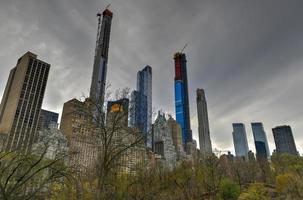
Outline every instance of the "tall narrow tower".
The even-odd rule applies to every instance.
[[[104,101],[104,97],[106,82],[107,67],[108,57],[109,43],[110,39],[111,23],[113,15],[113,14],[110,10],[106,8],[101,15],[101,13],[97,13],[98,21],[98,27],[96,43],[94,62],[92,78],[91,86],[90,91],[90,98],[100,105],[103,105]],[[101,21],[101,17],[102,15],[102,19]]]
[[[204,156],[212,153],[212,149],[210,136],[209,125],[208,115],[206,98],[205,97],[205,93],[203,89],[197,89],[196,94],[197,92],[197,104],[198,124],[199,139],[200,147],[200,151],[202,154]]]
[[[176,121],[181,125],[182,131],[182,139],[183,145],[185,145],[189,142],[192,142],[192,133],[190,125],[189,101],[188,96],[188,85],[187,76],[186,61],[186,57],[184,53],[179,53],[179,52],[174,55],[175,69],[175,101]]]
[[[146,124],[146,132],[148,132],[151,130],[152,120],[152,69],[148,64],[146,67],[137,73],[137,91],[138,91],[144,95],[146,96],[147,100],[146,99],[147,105],[147,120],[145,124]]]

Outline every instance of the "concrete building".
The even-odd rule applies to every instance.
[[[133,173],[136,171],[136,167],[147,160],[147,154],[142,133],[136,128],[132,128],[128,127],[129,100],[127,98],[123,98],[115,101],[109,101],[107,106],[106,129],[111,138],[111,143],[108,148],[114,151],[121,151],[121,154],[117,160],[119,165],[118,172],[121,173]],[[104,141],[100,141],[101,144]],[[102,151],[102,149],[99,150]]]
[[[90,99],[100,105],[103,105],[106,85],[107,68],[108,58],[109,43],[110,39],[111,25],[113,14],[109,9],[105,9],[102,13],[103,14],[99,13],[97,14],[98,20],[98,27],[96,43],[94,61],[92,78],[90,92]],[[102,19],[101,21],[101,17],[102,15]]]
[[[98,152],[98,140],[96,136],[97,129],[92,122],[91,114],[90,116],[89,111],[89,98],[82,102],[76,99],[72,99],[64,103],[61,120],[60,126],[60,130],[64,135],[67,139],[69,145],[70,159],[69,164],[76,169],[79,173],[93,173],[95,169]]]
[[[280,154],[282,153],[286,153],[296,155],[298,155],[298,153],[294,139],[291,127],[289,126],[283,125],[285,126],[279,126],[272,129],[275,143],[276,147],[276,153]]]
[[[190,125],[189,101],[188,92],[188,86],[186,61],[186,57],[184,53],[179,53],[179,52],[174,55],[175,69],[175,101],[176,121],[181,125],[182,131],[182,140],[185,147],[187,143],[192,142],[192,133]]]
[[[154,136],[154,149],[155,153],[161,156],[161,159],[163,159],[166,166],[171,169],[175,167],[177,163],[177,154],[175,145],[174,145],[171,133],[168,127],[164,112],[162,115],[160,111],[159,111],[156,119],[153,126]]]
[[[232,124],[233,128],[233,131],[232,136],[233,134],[233,139],[235,151],[237,157],[243,157],[246,159],[248,158],[248,154],[249,150],[248,147],[247,138],[246,134],[245,125],[241,123],[234,123]]]
[[[114,148],[118,149],[122,149],[128,146],[127,150],[122,153],[118,161],[119,163],[118,173],[135,173],[139,166],[140,167],[141,167],[148,162],[147,152],[148,154],[148,152],[145,146],[144,140],[140,140],[141,135],[142,137],[140,130],[139,132],[137,128],[124,127],[126,128],[119,131],[114,135],[113,140],[115,144]],[[135,143],[137,144],[135,145],[131,145]]]
[[[270,153],[268,145],[267,137],[265,132],[264,129],[263,124],[260,122],[253,122],[255,123],[251,123],[252,130],[255,144],[256,152],[257,156],[263,156],[267,158],[270,158]]]
[[[114,101],[108,101],[107,106],[106,127],[107,126],[116,126],[120,128],[121,127],[128,127],[128,122],[129,104],[129,99],[125,98]]]
[[[1,103],[0,110],[0,133],[8,135],[5,144],[5,150],[9,151],[18,150],[25,153],[30,152],[32,144],[38,139],[37,131],[40,113],[48,77],[50,66],[48,63],[37,59],[37,55],[27,51],[22,57],[18,59],[16,67],[11,70]]]
[[[170,135],[172,136],[172,140],[175,147],[175,150],[177,154],[177,158],[180,159],[182,159],[185,155],[185,153],[182,141],[182,130],[180,125],[169,115],[169,117],[166,123],[167,123],[168,130],[169,134]]]
[[[41,108],[39,120],[39,125],[38,129],[40,130],[49,129],[55,125],[56,127],[58,124],[58,122],[59,114],[54,112],[42,109]]]
[[[205,93],[203,89],[197,89],[196,93],[197,95],[197,99],[196,97],[197,103],[198,125],[199,139],[200,148],[200,152],[203,157],[212,153],[212,148],[210,136],[209,123],[208,117],[207,104],[205,96]]]

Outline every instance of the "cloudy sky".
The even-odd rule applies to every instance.
[[[213,146],[219,149],[233,151],[232,132],[232,122],[242,122],[246,124],[250,150],[255,151],[250,122],[260,121],[264,123],[271,151],[275,148],[271,128],[280,125],[291,125],[299,152],[303,153],[303,38],[303,0],[266,0],[228,0],[222,1],[204,0],[65,0],[0,0],[0,99],[2,96],[10,69],[15,66],[17,59],[27,51],[37,53],[38,57],[52,65],[44,100],[43,107],[61,114],[63,103],[73,98],[78,98],[89,92],[91,77],[97,25],[96,12],[110,3],[114,14],[111,37],[107,80],[112,84],[111,90],[127,87],[135,88],[136,72],[148,64],[153,67],[153,107],[174,114],[174,73],[173,56],[174,52],[181,50],[185,43],[189,44],[184,52],[187,54],[191,120],[194,137],[197,138],[197,124],[195,94],[196,88],[205,88],[207,98]]]

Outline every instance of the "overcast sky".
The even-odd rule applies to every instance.
[[[185,43],[189,44],[186,49],[190,99],[190,110],[193,135],[197,140],[197,124],[195,92],[197,88],[205,88],[210,121],[211,137],[214,148],[233,151],[232,122],[243,122],[246,126],[250,150],[255,151],[250,122],[262,121],[265,127],[271,152],[275,148],[271,128],[283,124],[291,125],[298,150],[303,153],[303,21],[303,0],[245,0],[207,0],[84,0],[0,0],[0,99],[2,97],[10,69],[16,65],[17,59],[27,51],[31,51],[37,54],[38,58],[52,64],[44,100],[43,107],[61,114],[63,103],[73,98],[88,94],[92,73],[97,24],[96,12],[110,3],[114,14],[112,25],[107,79],[112,85],[111,89],[129,87],[134,90],[136,83],[136,72],[148,64],[153,67],[153,106],[174,115],[174,69],[173,56],[174,52],[181,50]]]

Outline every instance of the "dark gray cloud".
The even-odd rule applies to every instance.
[[[156,108],[165,110],[170,113],[174,113],[174,97],[173,80],[174,74],[173,53],[181,49],[188,42],[187,53],[192,125],[194,134],[197,138],[195,92],[196,88],[201,87],[205,89],[208,100],[212,140],[216,148],[223,149],[233,149],[231,134],[231,122],[242,122],[246,123],[251,150],[254,150],[250,128],[250,121],[263,121],[267,132],[272,151],[274,147],[271,128],[277,125],[288,124],[292,126],[298,148],[303,152],[303,111],[302,107],[303,97],[302,91],[303,81],[303,24],[302,1],[298,0],[243,1],[239,0],[222,1],[204,0],[190,0],[186,1],[176,0],[114,0],[108,1],[87,0],[1,0],[0,5],[0,95],[2,95],[10,69],[15,65],[17,58],[29,50],[37,54],[39,58],[48,62],[52,65],[44,103],[45,108],[61,113],[63,104],[67,100],[87,94],[90,86],[97,22],[95,16],[97,10],[111,3],[114,14],[109,56],[108,78],[113,90],[127,86],[131,88],[135,88],[136,72],[147,64],[153,66],[153,103]]]

